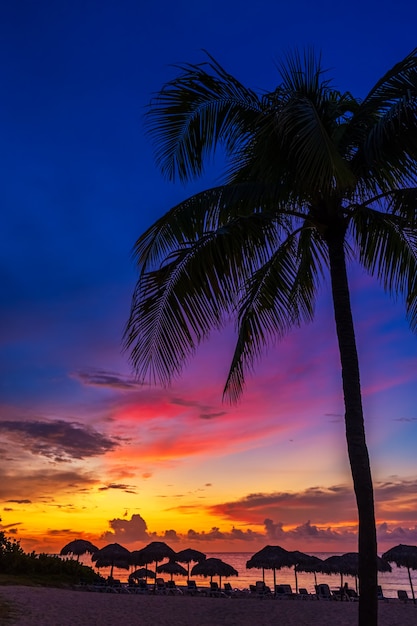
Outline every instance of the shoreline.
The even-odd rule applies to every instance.
[[[187,596],[116,594],[42,587],[4,586],[0,588],[0,598],[12,605],[14,611],[13,619],[3,623],[18,626],[90,626],[94,625],[109,626],[119,623],[125,626],[171,626],[176,623],[185,626],[255,626],[269,626],[274,623],[284,626],[322,626],[327,623],[336,626],[356,626],[358,605],[354,602],[331,602],[298,599],[222,598]],[[417,622],[417,605],[392,599],[387,602],[379,602],[379,626],[414,626]]]

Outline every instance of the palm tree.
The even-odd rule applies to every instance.
[[[166,84],[152,101],[147,114],[148,129],[156,145],[156,157],[163,174],[171,180],[187,181],[200,176],[216,149],[223,150],[228,165],[223,184],[190,197],[170,210],[139,238],[134,248],[139,275],[123,340],[138,378],[168,385],[211,331],[222,327],[234,316],[237,320],[235,349],[223,394],[235,402],[243,390],[246,372],[256,363],[264,348],[295,326],[312,320],[318,286],[329,273],[341,364],[347,445],[358,511],[359,581],[359,626],[377,625],[377,550],[372,480],[365,434],[358,360],[346,264],[354,259],[381,282],[387,292],[403,296],[412,330],[417,324],[416,278],[417,274],[416,206],[417,108],[417,48],[383,76],[362,101],[335,89],[322,70],[320,57],[311,50],[290,54],[278,68],[281,80],[274,91],[258,95],[224,70],[209,54],[205,63],[178,66],[178,76]]]

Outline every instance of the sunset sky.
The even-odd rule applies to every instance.
[[[278,81],[277,62],[293,47],[315,46],[336,87],[362,98],[384,72],[416,47],[417,6],[409,0],[341,3],[304,0],[292,3],[260,0],[255,4],[232,0],[160,2],[93,0],[5,0],[0,11],[1,144],[0,313],[0,528],[20,540],[24,549],[55,553],[72,539],[85,538],[100,546],[116,541],[134,550],[155,539],[167,541],[175,550],[190,546],[205,551],[255,551],[268,543],[305,551],[356,550],[356,512],[345,442],[340,370],[328,284],[322,287],[314,324],[293,331],[287,339],[269,351],[249,380],[239,406],[222,403],[222,390],[233,347],[233,326],[212,337],[169,390],[137,384],[121,343],[136,277],[131,251],[136,238],[157,218],[177,202],[217,182],[221,169],[214,163],[203,178],[187,186],[166,182],[155,166],[151,143],[144,130],[143,113],[153,94],[176,73],[173,64],[203,62],[205,49],[244,83],[258,91],[274,89]],[[398,543],[417,543],[417,339],[407,327],[402,301],[394,302],[356,266],[349,268],[361,368],[367,434],[374,480],[380,552]]]

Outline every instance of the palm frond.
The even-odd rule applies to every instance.
[[[384,195],[383,199],[385,210],[390,213],[401,218],[400,224],[409,228],[415,228],[417,225],[417,187],[408,187],[410,188],[396,189],[391,191]]]
[[[395,215],[388,214],[368,208],[362,210],[358,208],[352,220],[353,234],[358,247],[360,260],[369,273],[379,279],[386,291],[395,297],[400,293],[405,297],[408,317],[412,329],[416,330],[417,324],[417,232],[414,228],[404,227],[402,221]]]
[[[339,152],[338,147],[332,136],[333,130],[330,126],[326,128],[323,118],[310,100],[303,98],[294,98],[282,111],[276,122],[282,130],[284,142],[289,146],[287,158],[294,163],[294,171],[305,188],[322,190],[322,192],[330,192],[336,187],[349,188],[355,183],[355,179],[346,161]]]
[[[349,124],[349,139],[356,148],[352,160],[352,168],[360,176],[371,180],[377,176],[379,188],[388,189],[393,184],[398,187],[402,184],[407,184],[407,177],[410,171],[414,169],[413,165],[417,156],[416,142],[417,136],[417,47],[399,63],[389,70],[374,86],[355,112]]]
[[[209,335],[211,329],[220,328],[236,305],[238,294],[245,282],[269,257],[276,244],[281,229],[279,222],[261,213],[233,219],[213,231],[208,232],[170,252],[160,263],[158,268],[141,272],[133,298],[130,317],[125,330],[124,339],[125,349],[130,350],[130,358],[139,379],[168,384],[172,377],[180,373],[185,362],[194,352],[198,344]]]
[[[234,219],[252,218],[255,214],[264,215],[264,223],[273,218],[277,224],[291,228],[291,215],[302,217],[303,209],[286,196],[280,185],[249,181],[211,188],[195,195],[178,204],[164,215],[139,237],[133,248],[133,255],[141,272],[155,269],[174,251],[183,246],[190,246],[206,234],[227,226]]]
[[[237,401],[243,390],[246,371],[252,369],[253,365],[260,357],[267,346],[283,337],[291,327],[311,320],[314,312],[314,303],[320,275],[322,274],[322,263],[325,256],[323,242],[316,238],[315,231],[310,228],[304,228],[291,234],[281,244],[268,261],[258,271],[254,272],[245,285],[244,296],[239,309],[238,326],[238,335],[234,353],[223,393],[233,402]]]
[[[396,64],[381,77],[368,93],[362,104],[362,112],[380,110],[384,110],[388,111],[394,103],[406,96],[411,94],[416,96],[417,82],[417,48],[414,48],[406,57]]]
[[[367,176],[377,181],[378,186],[383,190],[397,188],[408,184],[413,178],[414,165],[417,157],[417,95],[413,98],[404,98],[392,104],[390,110],[374,123],[356,156],[356,161],[362,164]]]
[[[255,92],[245,87],[235,78],[226,72],[209,54],[209,62],[195,65],[188,64],[176,66],[180,73],[178,77],[167,83],[151,103],[147,115],[147,125],[148,131],[156,146],[156,160],[164,175],[171,179],[187,180],[202,175],[204,162],[221,142],[228,153],[238,150],[251,132],[254,121],[261,111],[261,102]]]

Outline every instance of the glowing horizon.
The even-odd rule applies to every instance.
[[[192,193],[219,183],[219,163],[211,163],[202,179],[186,187],[164,181],[156,167],[151,146],[141,121],[150,98],[174,74],[171,64],[202,61],[205,48],[245,84],[257,90],[275,88],[277,77],[275,62],[288,49],[314,43],[338,88],[362,98],[378,78],[415,46],[413,6],[397,35],[382,13],[361,5],[361,19],[335,4],[330,12],[304,1],[286,7],[270,3],[257,14],[234,2],[179,8],[170,3],[143,6],[128,0],[117,6],[74,2],[51,12],[38,3],[22,10],[12,2],[4,12],[4,65],[0,70],[4,88],[2,125],[3,223],[0,230],[1,318],[0,472],[1,528],[30,551],[56,553],[72,539],[85,538],[100,546],[116,541],[133,550],[159,538],[176,548],[191,546],[204,551],[254,551],[270,543],[304,551],[350,551],[356,548],[356,511],[346,447],[340,369],[328,284],[323,282],[314,323],[296,330],[267,352],[247,381],[243,397],[237,406],[221,400],[233,346],[233,324],[210,339],[167,390],[136,382],[121,344],[136,278],[130,253],[136,237],[167,210]],[[375,282],[354,264],[349,270],[360,363],[367,436],[374,479],[380,548],[400,543],[417,544],[417,478],[414,443],[417,435],[416,380],[416,339],[407,326],[403,302],[392,302]],[[355,34],[341,45],[333,39],[341,24]]]

